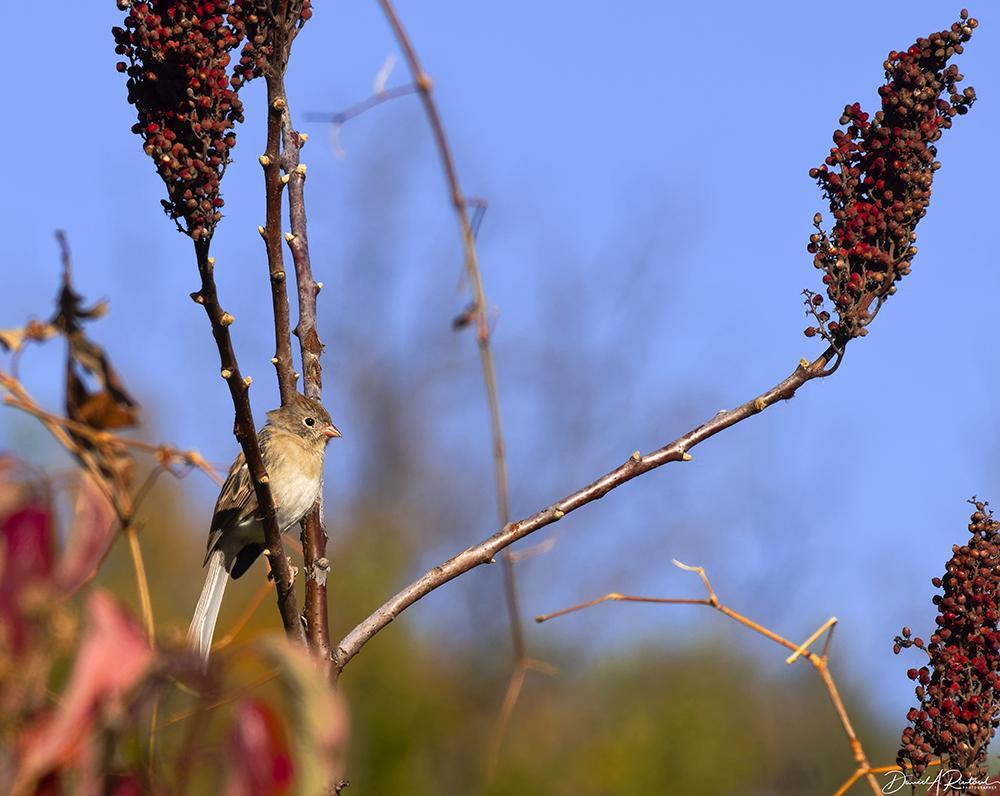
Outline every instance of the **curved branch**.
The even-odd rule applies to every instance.
[[[341,671],[366,643],[408,607],[445,583],[478,566],[492,562],[495,555],[516,541],[560,519],[570,512],[599,499],[624,483],[670,462],[691,460],[689,450],[705,440],[783,400],[791,398],[800,387],[811,380],[824,377],[826,364],[838,352],[832,345],[814,362],[802,360],[792,374],[771,388],[733,410],[723,410],[704,423],[652,453],[643,456],[637,451],[623,464],[584,487],[528,517],[506,525],[497,532],[477,545],[473,545],[432,569],[393,596],[352,630],[341,640],[333,654],[333,662],[337,672]]]

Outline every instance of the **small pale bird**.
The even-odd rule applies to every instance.
[[[268,421],[257,434],[276,509],[276,522],[282,533],[300,521],[312,508],[321,493],[325,448],[330,439],[342,436],[326,410],[319,402],[297,393],[288,404],[267,413]],[[265,545],[264,527],[258,513],[258,503],[242,451],[233,463],[216,503],[207,546],[208,573],[188,633],[188,641],[207,663],[223,595],[229,578],[239,578],[261,554]]]

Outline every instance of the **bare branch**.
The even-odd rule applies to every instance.
[[[257,499],[261,519],[264,526],[267,555],[274,577],[278,606],[286,633],[292,639],[305,644],[305,637],[300,623],[289,563],[285,555],[275,516],[275,506],[257,437],[249,399],[249,381],[244,379],[239,368],[229,331],[231,316],[224,312],[219,303],[214,277],[214,258],[209,256],[209,238],[201,238],[194,243],[202,283],[199,292],[193,294],[194,300],[203,306],[210,321],[220,357],[221,374],[229,387],[235,411],[234,433],[243,450]]]
[[[298,303],[298,321],[294,333],[299,340],[303,374],[303,391],[306,396],[319,400],[322,395],[322,373],[321,358],[324,347],[317,330],[317,298],[323,284],[315,281],[311,268],[304,191],[307,170],[305,164],[300,162],[300,152],[308,137],[293,129],[287,104],[282,123],[282,166],[287,178],[290,233],[286,238],[295,267]],[[330,650],[327,592],[327,578],[330,567],[326,556],[327,534],[322,522],[322,494],[316,505],[303,521],[301,534],[305,574],[305,599],[303,612],[310,649],[324,662],[329,660]]]
[[[700,605],[711,607],[740,624],[792,651],[792,655],[785,660],[788,665],[802,657],[814,667],[825,686],[850,746],[858,767],[848,784],[864,776],[871,790],[877,796],[882,792],[875,779],[873,770],[854,729],[829,668],[826,652],[829,644],[824,646],[823,654],[819,654],[809,651],[809,647],[828,630],[831,635],[837,620],[833,618],[827,620],[802,644],[798,645],[721,603],[718,599],[703,567],[686,565],[674,560],[674,564],[683,570],[697,574],[708,592],[708,597],[703,599],[677,598],[658,598],[631,596],[614,593],[552,613],[536,617],[536,621],[542,622],[592,607],[607,601]]]
[[[826,364],[837,352],[831,347],[812,363],[802,360],[790,376],[733,410],[723,410],[707,421],[654,452],[643,456],[637,451],[623,464],[584,487],[528,517],[506,525],[487,539],[466,549],[429,571],[393,596],[346,635],[339,643],[333,654],[334,663],[338,671],[342,670],[367,642],[408,607],[442,585],[475,567],[492,562],[495,555],[513,543],[559,520],[569,513],[602,497],[628,481],[668,463],[691,460],[689,451],[703,441],[748,418],[758,414],[779,401],[791,398],[800,387],[811,380],[824,377]]]
[[[487,314],[488,303],[476,248],[476,234],[484,206],[477,203],[474,221],[470,220],[467,200],[462,190],[441,115],[432,93],[433,82],[422,67],[416,52],[390,0],[378,0],[404,54],[431,128],[451,196],[463,243],[465,268],[472,294],[472,310],[466,314],[475,320],[477,341],[488,406],[493,452],[496,501],[498,524],[502,527],[510,523],[510,505],[506,451],[494,358],[490,344],[490,332]],[[526,671],[526,652],[515,564],[508,551],[504,551],[502,557],[504,591],[508,614],[512,648],[515,663],[491,745],[489,772],[493,773],[508,722],[520,693]]]
[[[282,196],[284,184],[281,172],[281,144],[282,122],[287,110],[282,76],[269,73],[266,78],[268,111],[267,120],[267,139],[266,150],[259,160],[263,168],[265,187],[265,225],[260,230],[265,243],[270,278],[275,334],[275,354],[271,361],[275,367],[282,405],[287,404],[296,391],[296,380],[291,351],[289,307],[282,244]]]

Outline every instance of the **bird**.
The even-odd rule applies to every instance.
[[[288,403],[267,413],[267,422],[259,431],[257,437],[275,505],[276,522],[281,534],[297,523],[312,509],[321,492],[324,457],[327,444],[333,438],[343,436],[319,401],[295,393]],[[203,666],[207,664],[223,595],[230,577],[236,579],[243,575],[265,548],[265,531],[245,456],[240,452],[230,469],[214,508],[204,564],[209,568],[187,635],[189,645],[200,655]]]

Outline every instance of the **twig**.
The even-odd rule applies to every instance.
[[[859,779],[863,776],[893,772],[894,771],[902,771],[898,765],[888,765],[872,768],[865,768],[859,767],[835,792],[833,796],[843,796],[855,783]],[[927,767],[941,766],[941,760],[934,760],[927,763]]]
[[[289,308],[282,244],[282,194],[285,180],[281,173],[281,144],[282,122],[287,110],[282,73],[268,73],[267,78],[267,139],[265,153],[259,159],[264,172],[266,217],[265,226],[259,229],[265,243],[270,278],[276,351],[271,363],[275,365],[281,403],[285,406],[296,392],[296,376],[292,362]]]
[[[393,99],[417,93],[418,87],[413,83],[409,83],[375,92],[365,99],[339,112],[327,113],[311,112],[304,115],[307,122],[324,122],[339,126],[344,124],[352,119],[377,106]]]
[[[824,366],[837,352],[831,347],[812,363],[802,359],[791,375],[758,396],[732,410],[723,410],[707,421],[656,451],[643,456],[637,451],[623,464],[584,487],[530,516],[506,525],[487,539],[464,550],[431,570],[390,598],[346,635],[338,644],[332,656],[337,670],[341,671],[368,641],[412,604],[454,578],[478,566],[491,562],[495,555],[513,543],[559,520],[569,513],[602,497],[628,481],[671,462],[691,460],[689,451],[697,445],[736,424],[763,411],[779,401],[791,398],[799,388],[808,382],[824,375]]]
[[[487,316],[487,300],[476,248],[476,232],[469,216],[467,199],[463,193],[442,118],[432,93],[433,81],[423,69],[415,49],[390,0],[378,0],[403,52],[426,113],[437,148],[460,230],[464,253],[465,269],[472,293],[476,335],[489,413],[494,463],[494,475],[498,524],[502,527],[510,522],[509,490],[504,437],[495,364],[490,341],[490,331]],[[488,772],[490,776],[494,770],[508,722],[520,693],[526,671],[524,664],[526,655],[515,564],[506,549],[502,556],[503,585],[509,620],[514,667],[490,745]],[[477,212],[477,227],[482,214]]]
[[[610,593],[599,598],[548,614],[535,617],[539,623],[586,609],[608,601],[671,604],[704,605],[715,609],[730,618],[793,652],[785,663],[792,664],[800,657],[806,660],[816,669],[827,691],[848,741],[859,769],[849,784],[864,776],[875,796],[881,793],[866,755],[854,729],[830,671],[825,646],[823,655],[812,652],[808,649],[821,635],[834,627],[837,619],[828,619],[802,644],[798,645],[721,603],[713,589],[703,567],[686,565],[674,560],[673,564],[680,568],[698,575],[709,594],[708,598],[701,599],[681,598],[653,598]]]
[[[249,380],[244,380],[239,369],[229,330],[233,318],[220,307],[214,277],[214,258],[209,256],[209,239],[204,237],[194,242],[201,282],[201,289],[192,295],[193,300],[203,306],[210,321],[220,357],[221,374],[229,387],[235,411],[234,433],[242,448],[257,499],[259,514],[264,527],[268,559],[273,573],[278,606],[286,633],[292,639],[304,644],[305,638],[298,615],[298,610],[289,563],[282,545],[280,530],[276,523],[274,502],[256,434],[249,398]]]
[[[130,522],[124,526],[123,531],[128,542],[130,554],[136,575],[141,611],[146,631],[151,644],[155,644],[155,627],[153,617],[152,605],[145,568],[142,556],[141,547],[135,525]]]
[[[153,455],[167,470],[172,462],[179,461],[199,469],[221,486],[222,480],[216,468],[210,464],[195,450],[182,450],[166,444],[155,444],[119,436],[104,430],[99,430],[80,422],[44,410],[31,398],[14,375],[0,372],[0,386],[7,390],[10,394],[4,398],[4,403],[34,416],[39,419],[54,423],[72,433],[87,438],[96,445],[135,450]]]
[[[157,726],[162,729],[196,715],[213,710],[231,703],[237,700],[254,689],[277,678],[281,674],[280,669],[273,669],[229,694],[214,701],[206,706],[180,712],[166,719]]]
[[[258,591],[245,609],[243,614],[239,617],[227,634],[213,643],[212,648],[213,653],[217,652],[229,646],[252,618],[266,597],[271,588],[269,583],[266,579]]]
[[[317,330],[317,297],[323,285],[315,280],[312,273],[304,192],[307,168],[300,160],[300,152],[308,137],[294,130],[286,101],[285,111],[282,118],[282,153],[281,164],[287,178],[290,231],[286,238],[295,266],[298,303],[298,322],[293,332],[299,341],[303,375],[303,391],[306,396],[318,400],[322,398],[322,371],[321,358],[324,347]],[[305,579],[305,595],[303,615],[309,647],[324,664],[329,661],[330,647],[327,595],[327,579],[330,567],[326,556],[327,534],[322,521],[322,493],[314,508],[303,520],[301,533]]]

